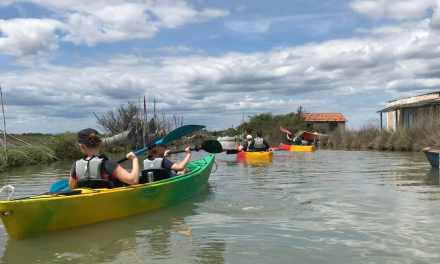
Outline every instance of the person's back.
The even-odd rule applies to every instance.
[[[93,129],[85,129],[78,132],[78,144],[81,151],[86,157],[75,162],[74,163],[71,168],[69,182],[69,188],[74,189],[79,187],[96,188],[111,188],[124,186],[124,183],[132,185],[138,184],[139,174],[138,161],[136,156],[131,152],[127,155],[127,159],[132,160],[133,166],[132,172],[130,173],[125,170],[117,163],[109,159],[108,157],[99,155],[99,148],[101,140],[99,138],[99,133]]]
[[[262,133],[261,131],[257,131],[255,140],[250,143],[249,148],[250,151],[269,151],[270,147],[267,141],[265,141],[262,137]]]
[[[299,136],[294,139],[294,144],[297,145],[302,145],[302,141],[300,137]]]

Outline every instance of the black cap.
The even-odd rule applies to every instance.
[[[86,129],[84,129],[78,132],[78,141],[79,143],[88,144],[90,139],[90,137],[93,133],[95,134],[99,134],[99,132],[94,129],[88,128]]]
[[[260,131],[256,131],[256,135],[260,137],[262,136],[262,132]]]
[[[152,136],[154,137],[149,138],[146,143],[147,146],[150,146],[154,144],[158,141],[164,138],[160,136]],[[161,146],[168,146],[172,145],[168,143],[166,144],[161,144]]]

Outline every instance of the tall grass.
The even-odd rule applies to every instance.
[[[79,159],[83,156],[77,144],[77,133],[67,132],[54,136],[38,136],[34,137],[31,135],[26,135],[27,141],[36,145],[32,146],[19,146],[8,150],[8,162],[6,165],[5,156],[5,151],[0,148],[0,171],[5,171],[7,167],[23,166],[28,165],[49,163],[54,160],[53,155],[61,159]],[[126,149],[118,147],[110,150],[105,148],[101,148],[100,154],[104,155],[108,155],[108,153],[115,153],[126,150]]]
[[[333,134],[329,136],[321,138],[321,145],[331,147],[357,148],[366,149],[389,150],[416,151],[420,151],[425,147],[440,144],[440,122],[434,122],[425,125],[421,124],[413,126],[407,129],[403,128],[400,128],[395,131],[380,130],[379,126],[373,123],[368,123],[358,130],[345,130],[339,129]]]

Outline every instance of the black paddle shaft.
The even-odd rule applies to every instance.
[[[194,148],[190,148],[191,151],[195,151],[198,152],[199,150],[203,150],[201,147],[197,146]],[[173,151],[168,154],[173,154],[185,152],[185,150],[179,150],[177,151]]]
[[[126,157],[122,159],[118,161],[117,162],[117,163],[121,163],[127,161],[128,160]],[[155,144],[148,146],[148,149],[150,149],[156,146],[156,144]]]

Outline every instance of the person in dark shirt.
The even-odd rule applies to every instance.
[[[187,174],[189,171],[187,168],[191,155],[190,146],[185,149],[186,154],[187,154],[184,160],[178,164],[171,161],[166,157],[170,157],[170,150],[167,150],[167,146],[170,144],[162,144],[164,145],[157,146],[148,151],[150,155],[146,158],[153,162],[157,158],[163,158],[162,167],[170,172],[170,174],[175,176]],[[147,140],[147,145],[152,145],[163,138],[159,136],[155,136]],[[175,171],[179,171],[176,174]]]
[[[298,136],[299,137],[294,137],[292,134],[292,138],[288,136],[290,135],[288,133],[287,135],[287,139],[290,141],[292,141],[292,144],[297,145],[302,145],[302,141],[300,137]]]
[[[262,138],[262,133],[261,131],[257,131],[256,134],[256,139],[254,140],[249,144],[248,151],[269,151],[270,147],[269,143]],[[256,141],[258,141],[257,143],[256,145]],[[261,144],[259,143],[260,141],[261,143]]]
[[[100,142],[99,134],[96,130],[88,128],[78,132],[78,144],[81,151],[84,154],[85,158],[77,161],[72,165],[70,173],[69,183],[69,187],[71,190],[78,187],[78,180],[85,179],[86,177],[99,178],[110,181],[111,185],[115,187],[122,187],[126,183],[132,185],[138,184],[139,178],[139,166],[137,157],[131,152],[126,155],[127,159],[132,160],[132,171],[128,172],[117,163],[104,156],[100,156],[100,150],[99,152]],[[97,159],[93,161],[99,164],[99,171],[88,171],[92,159]],[[87,168],[82,167],[85,163]]]
[[[247,135],[245,143],[241,146],[240,146],[238,150],[241,151],[248,151],[248,147],[250,142],[252,142],[252,137],[251,135]]]

